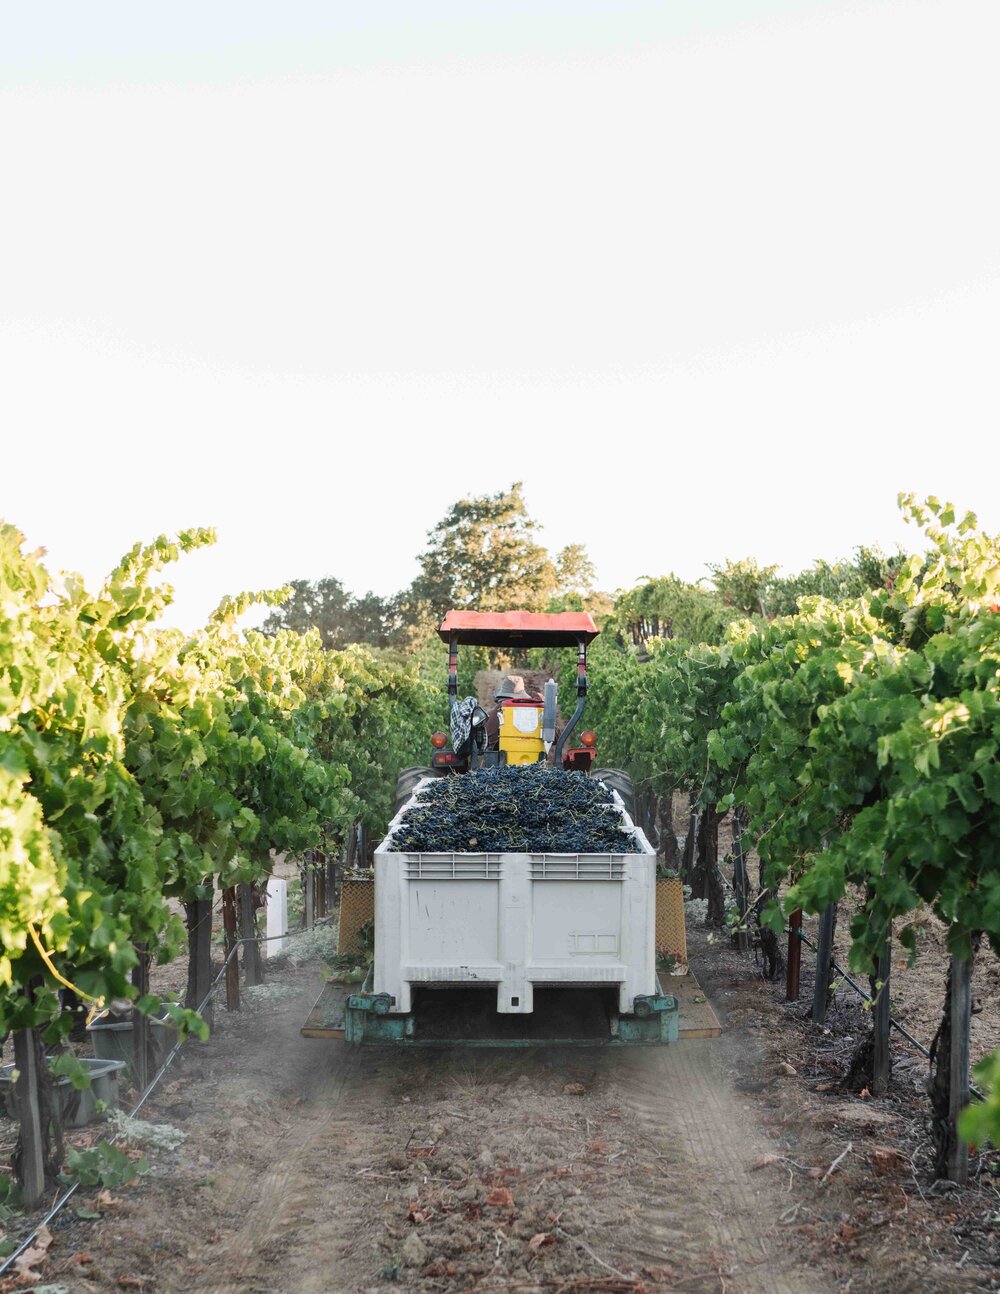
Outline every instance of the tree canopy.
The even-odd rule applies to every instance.
[[[411,590],[413,601],[428,604],[438,616],[453,607],[487,611],[513,609],[544,610],[559,581],[558,571],[547,550],[535,537],[540,527],[528,514],[522,493],[523,485],[519,482],[496,494],[459,499],[429,533],[429,546],[420,558],[421,571]],[[573,555],[574,575],[579,569],[579,555]]]
[[[282,630],[291,630],[302,633],[312,628],[319,631],[324,648],[333,649],[360,642],[376,646],[387,646],[393,641],[398,619],[396,600],[382,598],[370,591],[358,598],[346,589],[338,578],[329,576],[312,583],[301,579],[288,582],[290,593],[286,602],[272,611],[262,626],[264,633],[275,634]]]

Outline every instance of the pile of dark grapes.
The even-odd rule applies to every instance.
[[[622,829],[620,815],[606,786],[581,774],[539,765],[502,765],[437,779],[422,790],[391,841],[390,850],[400,852],[638,853],[634,837]]]

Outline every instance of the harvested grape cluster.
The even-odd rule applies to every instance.
[[[606,786],[583,775],[539,765],[503,765],[437,779],[424,788],[405,816],[389,847],[398,852],[639,853],[634,837],[622,828],[622,819]]]

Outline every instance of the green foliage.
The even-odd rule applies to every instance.
[[[613,599],[595,589],[595,570],[583,544],[569,544],[553,556],[537,541],[538,524],[528,516],[520,482],[504,492],[457,501],[428,536],[430,545],[420,559],[421,573],[410,587],[387,599],[370,592],[357,598],[332,576],[317,581],[291,580],[280,605],[264,622],[263,633],[274,634],[286,628],[301,634],[316,628],[325,649],[342,649],[355,642],[394,652],[400,659],[423,655],[445,611],[453,607],[487,610],[589,611],[601,623],[611,614]],[[507,667],[514,660],[494,650],[478,668]]]
[[[600,748],[656,789],[685,788],[705,807],[740,807],[764,867],[764,884],[772,897],[761,918],[778,931],[788,910],[819,911],[851,890],[862,896],[862,908],[851,922],[851,966],[866,974],[892,929],[913,957],[917,932],[909,917],[919,905],[928,905],[947,926],[949,949],[958,957],[968,956],[975,932],[984,930],[995,952],[1000,952],[1000,553],[1000,541],[979,531],[974,515],[959,516],[950,505],[902,496],[903,515],[922,527],[929,551],[906,558],[859,549],[854,564],[818,565],[782,586],[773,569],[742,561],[715,570],[716,585],[728,603],[754,617],[730,624],[720,645],[653,642],[645,664],[628,652],[595,651],[594,685],[602,687]],[[995,1097],[966,1116],[977,1138],[1000,1141],[1000,1109]],[[770,621],[763,619],[771,593],[780,593],[789,612]],[[998,1060],[994,1059],[981,1072],[995,1092]],[[772,896],[786,889],[782,907]]]
[[[274,634],[284,629],[304,633],[311,629],[318,629],[324,648],[341,648],[351,643],[364,643],[385,648],[395,642],[400,632],[400,611],[397,599],[380,597],[370,591],[359,598],[346,590],[341,582],[332,576],[317,581],[291,580],[287,599],[267,617],[262,627],[263,633]]]
[[[854,559],[831,563],[821,560],[799,573],[788,576],[773,575],[767,582],[763,595],[767,613],[771,616],[791,615],[797,611],[802,600],[807,597],[822,597],[835,602],[858,599],[878,589],[890,589],[903,559],[902,554],[886,555],[876,548],[863,546],[856,549]]]
[[[594,592],[596,580],[596,570],[584,546],[580,544],[571,544],[563,548],[556,556],[556,581],[555,594],[559,596],[576,595],[582,598]]]
[[[415,602],[427,604],[439,618],[448,608],[467,608],[482,611],[518,609],[543,610],[550,596],[556,592],[560,576],[546,549],[534,538],[539,526],[528,516],[520,483],[515,483],[507,491],[457,501],[429,534],[429,546],[420,559],[421,571],[410,594]],[[568,576],[586,574],[582,549],[564,550]]]
[[[985,1100],[971,1105],[959,1117],[959,1135],[972,1144],[981,1146],[989,1142],[1000,1148],[1000,1050],[982,1059],[974,1070],[974,1079],[985,1091]]]
[[[318,632],[239,633],[235,618],[255,602],[274,603],[284,592],[227,598],[205,629],[190,635],[155,624],[172,594],[154,579],[167,563],[214,538],[208,530],[134,547],[94,595],[74,576],[54,581],[12,526],[2,526],[0,539],[0,1030],[45,1024],[54,1040],[68,1024],[55,990],[67,982],[92,1001],[134,996],[129,976],[139,944],[163,962],[174,957],[184,942],[184,929],[167,900],[201,898],[209,885],[262,880],[270,871],[273,852],[338,847],[350,822],[359,816],[374,831],[387,820],[397,768],[423,754],[441,690],[422,682],[415,668],[360,646],[325,652]],[[204,1030],[195,1016],[173,1009],[181,1032]]]
[[[728,625],[739,616],[739,612],[725,603],[719,594],[698,584],[690,584],[671,574],[665,577],[650,579],[618,597],[614,607],[613,624],[621,631],[647,624],[653,635],[690,642],[721,643]]]
[[[63,1179],[69,1182],[75,1182],[84,1187],[96,1187],[113,1189],[122,1187],[149,1169],[148,1160],[144,1157],[134,1160],[116,1145],[102,1141],[90,1148],[80,1150],[70,1149],[67,1156],[66,1172]]]
[[[0,1226],[6,1226],[19,1212],[22,1202],[21,1195],[13,1176],[7,1173],[0,1172]],[[16,1241],[0,1241],[0,1257],[4,1257],[16,1247]]]
[[[65,1077],[69,1079],[72,1086],[79,1091],[89,1089],[91,1085],[91,1079],[86,1068],[72,1052],[64,1052],[50,1059],[49,1064],[50,1072],[54,1078]]]
[[[725,605],[734,609],[739,615],[750,618],[767,615],[766,594],[770,582],[778,571],[776,566],[760,566],[752,557],[736,561],[728,560],[722,564],[709,564],[708,568],[711,573],[713,582]]]

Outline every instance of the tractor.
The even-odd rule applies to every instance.
[[[630,817],[635,818],[635,796],[631,777],[621,769],[597,768],[597,735],[592,729],[581,730],[578,746],[568,744],[583,715],[587,693],[587,646],[599,633],[589,613],[543,613],[522,612],[490,613],[450,610],[446,615],[437,633],[448,646],[447,692],[452,721],[450,734],[439,730],[431,736],[430,764],[401,770],[396,784],[396,810],[409,799],[415,786],[424,778],[464,772],[497,764],[525,764],[550,760],[556,766],[597,777],[619,794]],[[458,716],[458,648],[463,645],[492,647],[516,653],[533,647],[553,649],[575,647],[577,654],[576,706],[562,730],[558,727],[558,686],[553,678],[545,684],[543,697],[507,695],[497,699],[496,741],[485,741],[490,716],[481,705],[467,706],[468,714]]]
[[[302,1030],[306,1036],[343,1038],[350,1042],[432,1045],[526,1046],[548,1041],[562,1045],[649,1045],[675,1041],[681,1032],[678,993],[691,999],[692,980],[664,993],[657,967],[661,916],[682,961],[685,954],[680,880],[658,881],[656,852],[634,820],[635,798],[631,778],[622,770],[597,767],[597,737],[592,730],[580,730],[578,744],[572,744],[584,712],[587,693],[587,646],[599,632],[587,613],[489,613],[449,610],[438,631],[448,648],[449,729],[432,734],[429,764],[402,770],[396,786],[396,813],[374,855],[374,879],[344,884],[340,920],[341,952],[345,952],[345,916],[350,896],[356,929],[362,920],[374,923],[374,960],[361,987],[351,992],[331,983],[323,990]],[[468,777],[503,764],[530,766],[554,767],[604,783],[600,812],[616,815],[631,849],[621,853],[550,853],[540,844],[523,852],[481,852],[473,839],[459,852],[414,852],[394,842],[405,837],[405,818],[437,778]],[[576,705],[569,719],[560,725],[556,680],[547,680],[539,697],[513,685],[501,687],[491,714],[476,698],[458,696],[458,650],[465,644],[515,651],[535,647],[577,649]],[[719,1030],[713,1016],[706,1027],[697,1036],[713,1036]],[[355,889],[368,907],[358,912]],[[670,889],[660,910],[660,886]]]

